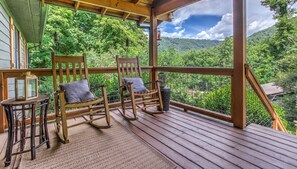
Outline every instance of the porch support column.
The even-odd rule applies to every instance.
[[[7,86],[7,80],[4,80],[3,72],[1,72],[0,75],[0,101],[1,101],[7,98],[5,98],[5,97],[7,88],[4,87]],[[0,133],[3,133],[5,128],[5,112],[3,106],[0,106]],[[6,82],[6,85],[5,84]]]
[[[153,8],[151,9],[150,22],[149,40],[149,66],[157,66],[158,60],[158,52],[157,45],[158,47],[157,36],[157,19],[155,13],[155,9]],[[155,81],[157,78],[157,72],[153,69],[150,75],[150,81],[155,82]],[[153,85],[150,87],[154,88],[155,86]]]
[[[234,55],[234,59],[233,63],[234,71],[232,79],[231,90],[231,106],[232,120],[235,127],[242,128],[246,128],[246,87],[245,68],[244,66],[246,62],[246,0],[233,0],[233,29],[234,35],[233,39]]]

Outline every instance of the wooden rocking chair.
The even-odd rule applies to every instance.
[[[62,91],[58,88],[60,84],[63,84],[64,80],[68,83],[78,80],[87,79],[88,81],[88,71],[85,53],[83,56],[56,56],[52,52],[52,63],[53,83],[55,94],[54,98],[56,118],[56,131],[59,138],[61,142],[65,143],[69,143],[68,134],[68,128],[74,127],[83,124],[89,124],[96,128],[101,129],[110,127],[110,116],[107,97],[106,92],[106,87],[102,85],[100,86],[102,90],[102,98],[96,98],[82,102],[67,103],[65,96],[65,91]],[[71,125],[67,125],[67,119],[74,118],[77,117],[84,117],[85,121]],[[106,118],[107,125],[101,126],[94,124],[93,121],[98,120],[104,118]],[[70,113],[69,109],[77,111],[75,113]],[[99,103],[103,103],[103,106],[98,106]],[[66,70],[62,71],[64,67]]]
[[[130,120],[137,120],[137,110],[141,110],[146,113],[153,115],[154,114],[159,114],[163,113],[163,107],[160,89],[159,81],[154,82],[143,83],[146,84],[150,84],[155,85],[155,89],[147,90],[149,89],[144,88],[145,90],[140,91],[135,89],[135,85],[134,82],[127,82],[127,79],[138,80],[140,77],[142,84],[142,75],[141,68],[139,64],[139,58],[122,58],[116,57],[117,64],[118,76],[122,111],[119,110],[125,119]],[[159,106],[159,111],[151,111],[146,108],[152,107],[156,107]],[[128,116],[126,110],[128,109],[132,109],[133,116]]]

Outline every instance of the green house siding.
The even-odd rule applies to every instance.
[[[11,69],[12,65],[11,65],[10,38],[10,29],[9,16],[4,7],[0,4],[0,69]],[[18,54],[15,58],[15,63],[13,64],[17,65],[17,61],[20,66],[15,68],[24,68],[26,59],[27,61],[25,38],[23,37],[18,37],[22,39],[20,39],[20,45],[19,49],[15,47],[18,47],[19,42],[15,40],[17,32],[19,31],[16,25],[14,27],[14,42],[13,46],[14,54]],[[14,78],[9,78],[8,81],[8,94],[9,98],[11,98],[15,97],[15,91]]]
[[[0,6],[0,69],[10,69],[11,65],[10,64],[10,42],[9,21],[9,17],[2,6],[1,4]]]

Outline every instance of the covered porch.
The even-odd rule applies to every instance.
[[[78,1],[68,0],[42,0],[40,5],[45,6],[49,4],[74,8],[74,10],[84,10],[117,17],[124,19],[129,19],[134,20],[140,24],[145,23],[150,24],[149,35],[149,66],[142,67],[142,70],[148,73],[151,81],[157,81],[159,72],[176,73],[194,75],[206,75],[221,76],[230,78],[231,88],[231,114],[227,115],[212,110],[208,110],[172,100],[170,110],[162,115],[152,116],[139,112],[139,120],[129,122],[124,120],[120,115],[117,109],[121,107],[119,102],[110,102],[109,107],[114,109],[111,113],[114,123],[117,123],[127,129],[129,133],[134,135],[173,162],[173,164],[179,168],[297,168],[296,158],[297,140],[295,136],[287,134],[285,128],[270,102],[250,68],[246,63],[246,4],[245,0],[233,0],[233,8],[234,56],[233,68],[212,68],[190,67],[172,67],[158,66],[157,31],[158,24],[164,21],[170,21],[174,10],[198,1],[196,0],[187,0],[183,1],[175,0],[149,1],[142,0],[134,1],[104,0],[105,1],[85,0]],[[246,85],[248,81],[249,83],[263,104],[273,122],[272,127],[274,130],[261,126],[253,124],[247,126],[246,102]],[[9,94],[8,85],[8,79],[17,77],[28,70],[39,77],[53,77],[52,69],[12,69],[10,70],[0,70],[0,82],[1,86],[0,95],[0,100],[4,100],[8,98]],[[5,144],[7,124],[3,107],[0,110],[0,125],[2,154],[6,148],[2,148]],[[89,73],[94,75],[103,74],[115,74],[118,68],[112,67],[102,67],[100,68],[89,68]],[[55,121],[55,114],[49,114],[47,119]],[[77,127],[76,132],[80,133],[84,131],[85,127]],[[53,124],[49,124],[53,130],[55,130]],[[107,128],[103,133],[109,133]],[[73,110],[73,114],[80,113]],[[56,137],[52,133],[51,138]],[[78,158],[81,154],[75,154]]]

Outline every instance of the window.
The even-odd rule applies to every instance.
[[[19,32],[16,28],[15,26],[15,30],[14,34],[15,32],[14,45],[14,55],[15,69],[20,69],[20,64],[19,49]]]

